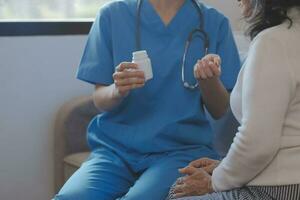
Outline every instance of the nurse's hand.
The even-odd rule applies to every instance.
[[[122,62],[116,67],[116,71],[113,75],[114,84],[116,89],[116,91],[120,96],[124,97],[128,95],[130,91],[134,89],[143,87],[145,84],[145,77],[144,72],[139,70],[137,64],[129,62]]]
[[[218,78],[221,74],[221,60],[220,56],[213,54],[208,54],[200,60],[198,60],[198,61],[194,67],[194,74],[195,78],[199,81],[204,80],[215,78]]]

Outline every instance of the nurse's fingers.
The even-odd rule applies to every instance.
[[[217,65],[221,65],[221,57],[219,55],[215,54],[210,54],[206,55],[203,59],[205,59],[214,63]]]
[[[196,74],[198,80],[201,79],[207,79],[208,77],[204,70],[204,63],[201,59],[201,61],[198,61],[197,65]]]
[[[199,62],[201,61],[198,60],[196,64],[194,66],[194,76],[198,81],[200,78],[200,76],[198,72]]]
[[[214,55],[214,57],[208,58],[206,58],[202,59],[205,64],[204,65],[206,66],[204,66],[206,73],[210,75],[210,71],[212,74],[213,75],[208,77],[212,78],[214,76],[220,76],[221,72],[221,68],[219,64],[220,63],[219,59],[221,58],[217,55]]]
[[[145,79],[143,78],[138,78],[134,77],[132,78],[123,79],[115,80],[116,87],[117,86],[123,86],[137,84],[145,84]]]
[[[125,70],[126,69],[131,69],[135,70],[138,69],[138,65],[134,63],[128,62],[124,62],[120,63],[116,68],[116,71],[120,72]]]
[[[198,63],[201,63],[200,66],[202,69],[201,73],[204,73],[201,75],[202,79],[212,78],[215,77],[219,77],[221,74],[221,67],[216,64],[210,60],[209,60],[205,58],[203,59]]]
[[[220,66],[222,61],[220,56],[216,55],[215,56],[213,59],[213,61],[216,65]]]
[[[214,75],[211,69],[210,70],[210,65],[214,64],[212,62],[207,60],[203,60],[202,63],[203,61],[203,72],[205,73],[206,77],[211,78],[214,76]]]
[[[143,71],[123,71],[121,72],[115,72],[113,75],[113,79],[116,80],[123,79],[134,78],[138,78],[145,79],[145,76]]]
[[[221,74],[221,67],[213,63],[212,62],[209,66],[215,77],[216,76],[220,76]]]
[[[194,67],[194,76],[198,81],[200,79],[200,75],[198,71],[200,70],[198,70],[199,64],[198,62],[197,62]]]

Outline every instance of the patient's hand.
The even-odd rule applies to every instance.
[[[219,165],[220,161],[207,158],[203,158],[196,160],[192,161],[189,165],[184,168],[179,170],[181,173],[187,175],[185,176],[177,179],[177,180],[170,190],[169,197],[167,198],[172,199],[179,198],[185,196],[191,196],[202,195],[207,193],[214,192],[213,191],[211,183],[211,176],[214,169]]]
[[[200,158],[202,159],[198,159],[191,162],[188,166],[191,166],[197,168],[201,168],[209,174],[212,175],[213,170],[218,166],[220,162],[219,160],[215,160],[208,158]]]
[[[211,175],[201,168],[197,168],[190,166],[187,167],[179,170],[182,173],[187,175],[189,175],[178,179],[175,186],[173,190],[172,198],[177,198],[189,196],[198,196],[213,192],[211,181]]]

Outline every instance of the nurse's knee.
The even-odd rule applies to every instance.
[[[60,193],[56,195],[55,196],[53,200],[86,200],[90,199],[87,195],[83,194],[79,194],[65,193]]]
[[[168,196],[164,196],[164,195],[160,197],[157,197],[155,194],[154,196],[152,195],[142,194],[144,195],[135,195],[125,196],[119,199],[116,200],[142,200],[140,199],[145,200],[151,200],[166,199],[167,197]],[[155,193],[154,191],[153,193]]]
[[[67,200],[71,199],[71,197],[67,197],[67,195],[61,194],[56,194],[54,198],[51,200]]]
[[[125,195],[121,198],[117,199],[118,200],[151,200],[166,199],[167,197],[167,189],[166,191],[154,190],[149,189],[148,191],[142,191],[144,192],[136,191],[130,191]]]
[[[55,195],[55,197],[51,200],[67,200],[66,196],[64,195],[59,194]]]
[[[107,200],[111,200],[112,198],[112,196],[110,194],[97,191],[98,192],[85,190],[78,191],[78,190],[76,191],[61,191],[56,195],[55,196],[53,200],[89,200],[96,199]]]

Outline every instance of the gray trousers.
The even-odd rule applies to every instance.
[[[233,200],[238,199],[235,197],[237,196],[233,194],[236,192],[233,191],[229,191],[231,192],[227,192],[213,193],[201,196],[187,197],[176,199],[177,200]]]
[[[187,197],[176,199],[177,200],[300,200],[300,184],[294,184],[296,185],[274,186],[252,186],[240,188],[228,191],[222,192],[217,192],[201,196]]]

